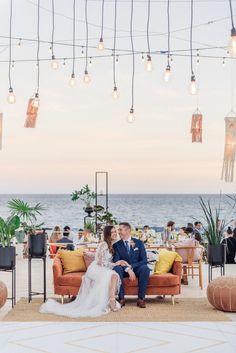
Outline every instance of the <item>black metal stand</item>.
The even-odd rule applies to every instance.
[[[39,295],[43,295],[44,299],[44,303],[46,300],[46,256],[40,258],[34,257],[30,257],[29,255],[28,262],[28,299],[29,303],[32,299],[32,296]],[[38,292],[32,291],[32,272],[31,263],[32,259],[36,259],[43,260],[43,292]]]
[[[212,282],[212,269],[215,268],[220,268],[221,272],[221,276],[224,276],[225,274],[225,263],[218,265],[214,265],[208,264],[208,280],[209,284],[211,280]]]
[[[0,269],[0,271],[7,272],[11,272],[12,276],[12,296],[7,298],[7,300],[11,300],[12,302],[12,308],[13,308],[15,304],[16,306],[16,268],[14,267],[11,269]]]

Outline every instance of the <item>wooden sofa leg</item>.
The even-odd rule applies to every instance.
[[[176,304],[175,303],[174,295],[171,295],[172,305]]]
[[[61,295],[61,304],[64,304],[64,295]]]

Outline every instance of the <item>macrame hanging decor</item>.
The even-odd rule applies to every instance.
[[[3,130],[2,132],[3,128],[3,115],[4,114],[0,113],[0,151],[2,148],[2,138]]]
[[[26,128],[35,128],[36,124],[37,115],[39,106],[39,101],[38,97],[33,97],[35,98],[30,98],[28,104],[27,111],[27,115],[26,120],[24,126]]]
[[[233,182],[234,174],[234,167],[236,152],[236,115],[235,113],[231,111],[225,119],[225,139],[224,158],[221,179],[226,181],[224,182]]]
[[[201,112],[197,109],[192,115],[191,131],[192,137],[192,143],[197,142],[199,143],[200,141],[202,144],[202,116]]]

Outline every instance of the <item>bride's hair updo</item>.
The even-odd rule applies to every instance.
[[[114,227],[115,226],[108,225],[107,227],[106,225],[103,231],[103,238],[105,242],[106,242],[108,246],[109,252],[113,254],[113,248],[112,243],[111,232]]]

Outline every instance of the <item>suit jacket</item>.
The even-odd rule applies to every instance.
[[[56,243],[72,243],[70,244],[72,245],[68,244],[66,248],[66,249],[72,251],[74,250],[74,245],[72,240],[68,239],[68,237],[64,237],[56,241]]]
[[[113,258],[113,262],[115,262],[121,260],[127,261],[131,266],[133,270],[134,270],[143,265],[147,265],[147,259],[146,250],[144,246],[143,242],[135,238],[131,238],[131,242],[129,254],[126,248],[123,240],[120,240],[113,245],[114,250],[115,252]]]

